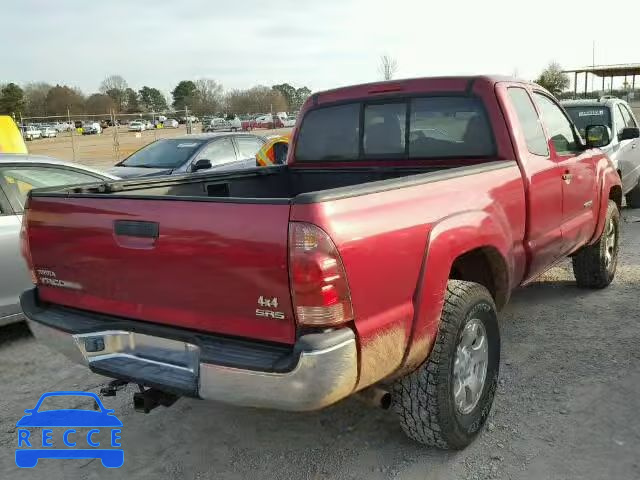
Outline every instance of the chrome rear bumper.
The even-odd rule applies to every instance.
[[[291,366],[284,371],[275,368],[270,371],[209,362],[205,353],[208,347],[194,342],[141,332],[136,328],[121,328],[107,329],[109,322],[88,313],[85,321],[82,312],[37,305],[35,293],[31,291],[23,294],[22,303],[28,323],[35,337],[53,349],[64,354],[74,361],[88,366],[97,373],[145,385],[170,392],[238,405],[296,411],[315,410],[331,404],[347,396],[354,391],[357,379],[357,349],[353,330],[346,328],[320,334],[312,334],[301,336],[287,359],[278,363]],[[125,321],[125,324],[141,324],[148,329],[149,323]]]

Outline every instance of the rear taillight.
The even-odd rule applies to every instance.
[[[30,250],[27,229],[28,217],[30,202],[30,197],[28,197],[24,205],[22,222],[20,232],[20,243],[21,253],[26,262],[27,266],[29,270],[31,279],[34,284],[37,284],[37,278],[35,274],[33,263]]]
[[[298,324],[308,326],[330,326],[353,320],[353,311],[349,289],[343,264],[337,249],[329,236],[322,230],[314,225],[298,222],[290,222],[289,227],[289,260],[290,276],[293,304]]]

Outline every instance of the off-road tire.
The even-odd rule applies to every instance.
[[[599,289],[607,287],[614,280],[617,265],[620,231],[620,215],[617,205],[609,199],[604,228],[600,237],[595,244],[584,247],[572,257],[573,271],[578,287],[582,288]],[[612,221],[615,232],[615,241],[612,256],[612,260],[607,264],[606,258],[607,246],[606,239],[610,220]]]
[[[444,449],[462,449],[472,442],[486,421],[494,399],[498,379],[500,356],[500,340],[496,308],[492,296],[485,287],[476,283],[449,279],[438,332],[433,348],[426,362],[413,372],[395,382],[392,391],[394,409],[400,418],[401,427],[409,437],[423,444]],[[489,350],[488,351],[487,371],[483,389],[478,401],[472,411],[465,415],[456,408],[453,392],[453,365],[460,334],[471,319],[480,319],[486,331]]]
[[[627,206],[631,208],[640,208],[640,182],[628,193],[627,193],[625,197]]]

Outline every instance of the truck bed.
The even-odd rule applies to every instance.
[[[32,192],[26,217],[32,261],[42,301],[78,309],[207,332],[288,344],[295,343],[296,334],[288,265],[289,222],[295,220],[294,207],[311,207],[320,201],[328,205],[351,201],[348,197],[392,195],[396,189],[425,190],[424,184],[433,183],[433,194],[436,198],[449,179],[456,183],[469,175],[494,171],[492,178],[506,167],[519,178],[514,162],[503,161],[449,169],[397,169],[299,170],[278,167],[233,174],[214,174],[126,181]],[[277,298],[277,314],[261,311],[260,298]],[[359,202],[364,216],[370,201],[352,198]],[[421,203],[429,201],[423,192]]]
[[[446,179],[452,177],[500,167],[504,162],[490,162],[465,166],[445,166],[412,168],[402,167],[319,169],[310,170],[281,167],[261,168],[226,174],[222,173],[179,176],[141,180],[135,180],[90,186],[74,187],[63,190],[46,190],[48,197],[57,193],[65,196],[78,194],[87,195],[112,195],[119,198],[184,198],[240,203],[306,203],[354,196]]]

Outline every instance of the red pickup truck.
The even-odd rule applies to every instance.
[[[620,180],[607,157],[596,148],[607,127],[589,126],[585,142],[555,99],[539,86],[510,79],[480,76],[417,79],[353,86],[314,94],[305,104],[294,133],[286,167],[262,168],[248,171],[120,181],[32,192],[25,211],[21,241],[36,287],[22,294],[22,305],[35,336],[100,374],[148,387],[141,395],[150,406],[163,392],[250,406],[292,410],[316,410],[356,393],[393,406],[407,435],[420,442],[443,448],[463,448],[475,437],[489,414],[497,383],[501,348],[496,312],[506,304],[513,289],[525,284],[566,256],[571,256],[578,287],[603,288],[613,280],[617,264],[619,217],[622,195]]]

